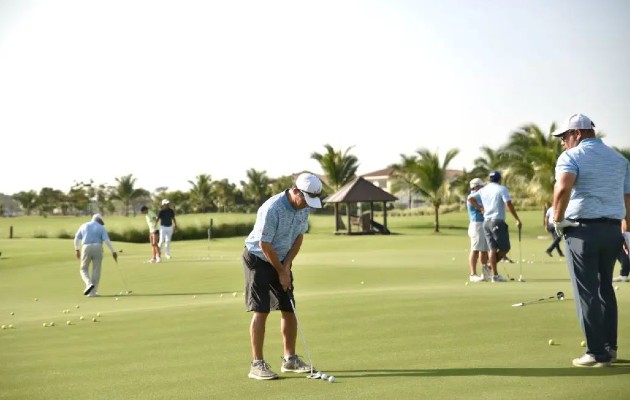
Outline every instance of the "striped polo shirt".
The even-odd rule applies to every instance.
[[[268,261],[263,253],[259,241],[271,243],[278,257],[281,261],[285,258],[298,236],[305,233],[308,228],[309,207],[297,210],[292,207],[285,193],[283,192],[273,196],[269,199],[259,208],[255,225],[252,231],[245,241],[245,244],[249,252],[264,260]]]
[[[576,147],[564,151],[557,160],[556,169],[556,180],[564,173],[576,174],[576,179],[571,192],[569,201],[565,214],[565,218],[572,219],[585,219],[602,218],[623,219],[626,213],[624,199],[624,194],[630,194],[630,169],[629,162],[620,153],[605,145],[600,138],[588,138],[581,141]]]

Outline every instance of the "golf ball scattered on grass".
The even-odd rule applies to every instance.
[[[80,320],[84,320],[84,316],[80,316],[79,320],[80,318]]]
[[[43,323],[43,327],[48,327],[47,323]]]
[[[581,347],[585,347],[586,346],[586,342],[585,341],[581,341],[580,345]]]
[[[361,281],[360,284],[363,285],[364,285],[364,281]]]
[[[50,322],[49,326],[54,327],[55,325],[55,323],[54,322]]]
[[[331,375],[331,376],[328,377],[328,381],[332,383],[336,382],[335,381],[335,377]]]
[[[97,312],[96,316],[99,317],[101,316],[101,313],[99,312]]]
[[[619,290],[619,286],[614,286],[615,291],[616,290]]]
[[[97,322],[97,318],[93,317],[95,318],[92,318],[92,322]]]
[[[237,296],[237,292],[233,292],[232,296],[233,294],[233,297],[235,297]]]
[[[326,380],[328,379],[328,375],[324,373],[321,374],[321,378],[322,380]]]
[[[555,344],[554,340],[553,339],[549,339],[548,344],[551,346]]]
[[[71,321],[68,320],[66,323],[67,325],[71,325]]]

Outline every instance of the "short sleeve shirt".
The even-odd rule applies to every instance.
[[[280,260],[284,259],[293,245],[298,236],[305,233],[308,228],[309,207],[297,210],[292,207],[285,192],[273,196],[269,199],[259,208],[255,225],[252,231],[245,241],[245,244],[249,252],[264,260],[268,261],[264,255],[260,245],[260,241],[271,243]]]
[[[565,218],[572,219],[585,219],[600,218],[623,219],[626,213],[624,201],[624,194],[630,194],[630,171],[629,162],[620,154],[606,145],[598,138],[588,138],[583,140],[575,147],[564,151],[557,160],[556,169],[556,179],[558,180],[561,174],[566,173],[576,175],[576,179],[570,194],[569,202],[565,212]]]

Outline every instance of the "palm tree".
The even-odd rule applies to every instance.
[[[197,211],[202,213],[207,212],[209,208],[213,205],[212,198],[212,189],[211,176],[207,174],[201,174],[196,177],[196,181],[188,181],[192,186],[192,187],[189,193],[189,197],[191,205]]]
[[[350,147],[343,152],[339,151],[335,151],[331,145],[327,144],[323,146],[327,149],[326,153],[322,154],[315,152],[311,154],[311,158],[318,161],[327,179],[328,186],[330,186],[334,192],[351,181],[356,177],[356,172],[359,166],[357,157],[349,153],[353,146]]]
[[[252,168],[246,171],[248,182],[242,181],[240,182],[243,189],[243,193],[246,199],[250,200],[257,206],[262,205],[265,200],[269,198],[271,181],[269,177],[267,176],[266,171],[258,171]]]
[[[230,205],[235,203],[236,185],[231,183],[226,179],[222,179],[224,180],[212,182],[212,191],[215,196],[215,200],[218,210],[222,212],[227,212]]]
[[[428,199],[433,207],[435,215],[434,224],[434,231],[439,233],[439,209],[441,205],[449,196],[449,183],[446,178],[447,169],[449,164],[455,156],[459,153],[459,149],[452,149],[447,152],[441,164],[437,153],[432,153],[425,149],[419,149],[417,152],[419,156],[415,166],[413,168],[413,172],[416,177],[415,183],[416,189],[420,194]]]
[[[335,151],[331,145],[325,144],[326,153],[322,154],[315,152],[311,154],[311,158],[318,161],[327,179],[328,186],[335,192],[343,186],[353,180],[356,176],[356,172],[359,166],[357,157],[349,153],[353,146],[347,148],[344,152],[340,151]],[[334,208],[334,212],[337,229],[345,229],[339,210],[339,203],[335,203]],[[346,211],[349,216],[350,210],[349,204],[346,204]]]
[[[517,179],[515,187],[525,187],[527,196],[536,199],[538,204],[543,205],[552,198],[557,157],[563,152],[561,141],[551,135],[556,130],[556,126],[553,122],[547,134],[543,133],[535,124],[524,125],[511,135],[508,144],[503,148],[509,164],[509,173],[513,179]]]
[[[401,162],[398,164],[393,164],[389,166],[392,168],[392,177],[393,181],[392,186],[392,192],[395,193],[403,191],[407,192],[408,202],[408,209],[412,208],[413,200],[413,196],[416,192],[417,182],[417,177],[414,173],[414,169],[417,164],[417,158],[415,155],[407,156],[401,153]]]
[[[491,171],[502,169],[506,164],[506,155],[500,150],[495,150],[486,146],[480,148],[482,156],[474,160],[474,169],[470,172],[471,176],[485,179]]]
[[[138,198],[143,196],[150,195],[150,193],[143,189],[138,189],[134,188],[136,179],[130,174],[115,179],[118,184],[114,189],[111,197],[122,202],[124,210],[124,215],[129,217],[129,209],[132,201]]]

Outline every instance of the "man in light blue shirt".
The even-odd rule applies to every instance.
[[[292,265],[300,249],[308,226],[309,207],[322,208],[320,197],[323,185],[316,175],[308,173],[299,174],[293,187],[271,197],[259,208],[254,228],[245,241],[245,248],[243,252],[243,267],[245,278],[245,299],[247,311],[253,312],[250,328],[250,344],[253,358],[248,377],[259,380],[278,379],[277,375],[264,360],[263,351],[266,321],[270,311],[281,310],[281,329],[284,353],[281,372],[304,373],[312,372],[313,366],[305,363],[296,355],[297,319],[294,312],[293,283]]]
[[[469,197],[468,201],[478,210],[482,212],[484,216],[484,231],[488,245],[490,249],[489,254],[490,265],[492,272],[492,282],[505,282],[507,279],[498,274],[497,262],[505,257],[508,253],[511,247],[508,226],[505,221],[506,215],[505,209],[507,208],[515,218],[518,229],[521,229],[522,224],[512,203],[510,194],[507,188],[500,184],[501,178],[501,174],[497,171],[492,171],[489,175],[490,182],[481,189]]]
[[[103,257],[103,243],[106,244],[112,253],[114,260],[117,261],[117,253],[114,249],[104,225],[103,217],[99,214],[94,214],[90,222],[82,224],[77,231],[74,238],[75,257],[81,261],[80,268],[80,275],[86,286],[85,287],[83,294],[89,297],[96,297],[99,282]],[[92,275],[89,274],[89,268],[90,262],[92,265]]]
[[[608,366],[617,359],[617,335],[618,315],[616,297],[611,283],[615,261],[624,240],[620,234],[622,218],[630,223],[630,167],[627,160],[596,137],[594,129],[595,124],[584,114],[572,114],[553,135],[560,138],[565,149],[557,160],[553,203],[554,211],[553,223],[558,235],[564,235],[566,258],[574,292],[579,322],[586,339],[586,353],[572,362],[575,367],[597,367]]]

